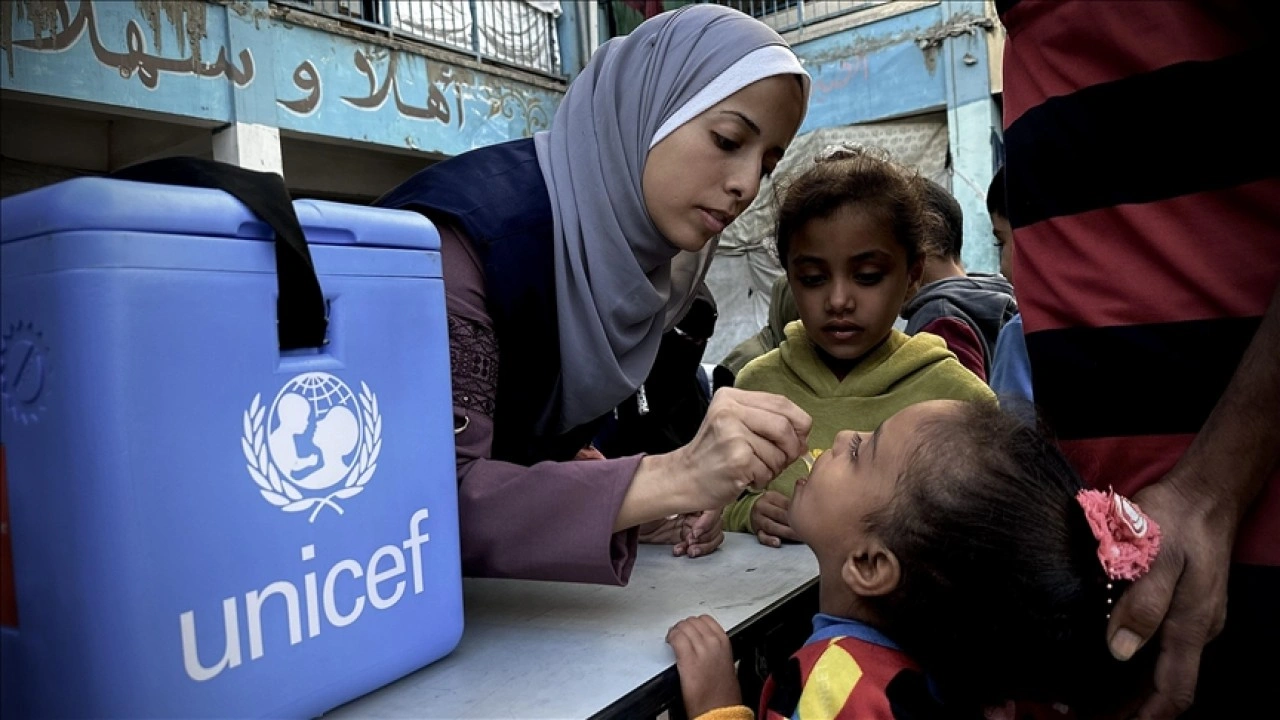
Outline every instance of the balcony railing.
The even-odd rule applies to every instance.
[[[780,33],[785,33],[830,20],[871,7],[885,4],[890,0],[697,0],[703,2],[710,2],[735,8],[764,22]]]
[[[316,12],[390,30],[392,34],[409,37],[468,53],[475,57],[554,75],[562,74],[556,24],[560,3],[523,0],[278,0],[283,4],[307,7]]]

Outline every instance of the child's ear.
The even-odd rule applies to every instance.
[[[924,255],[922,252],[909,267],[907,275],[908,282],[906,298],[911,299],[919,289],[923,275],[924,265]]]
[[[861,542],[851,550],[842,568],[842,578],[855,595],[866,597],[885,595],[897,588],[901,580],[901,568],[897,557],[876,538],[870,537]]]

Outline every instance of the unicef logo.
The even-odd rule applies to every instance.
[[[261,404],[261,394],[256,395],[243,417],[242,448],[250,475],[267,501],[287,512],[311,511],[310,522],[327,506],[343,515],[343,509],[337,502],[359,495],[373,475],[381,448],[381,418],[376,397],[362,381],[358,398],[342,380],[328,373],[312,372],[296,376],[284,385],[268,409]]]

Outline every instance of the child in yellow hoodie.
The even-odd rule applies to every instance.
[[[811,449],[829,448],[839,430],[870,432],[901,409],[919,402],[936,399],[981,400],[994,397],[985,383],[960,364],[941,338],[924,332],[910,337],[892,327],[903,305],[919,286],[923,264],[922,243],[934,219],[925,203],[925,183],[919,175],[890,161],[883,154],[859,148],[839,147],[828,151],[786,188],[779,210],[777,249],[801,318],[786,326],[783,344],[746,365],[737,376],[735,387],[784,394],[814,418],[809,437]],[[761,543],[778,547],[783,540],[797,541],[787,516],[796,481],[807,473],[806,465],[798,460],[761,492],[751,492],[724,509],[725,530],[754,532]]]

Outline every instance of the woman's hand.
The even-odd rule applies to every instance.
[[[702,615],[688,618],[679,622],[669,630],[666,640],[675,652],[686,716],[694,718],[716,708],[737,706],[742,704],[741,690],[737,680],[730,641],[726,633],[711,616]]]
[[[808,434],[812,421],[809,415],[785,397],[769,393],[723,388],[714,396],[703,423],[692,441],[674,453],[677,475],[691,479],[706,498],[700,508],[722,507],[733,501],[747,487],[763,488],[807,449]]]
[[[768,490],[758,498],[752,509],[751,518],[751,527],[755,528],[758,541],[762,544],[773,547],[781,547],[781,540],[800,541],[789,524],[789,509],[790,499],[778,491]]]
[[[709,554],[723,542],[724,536],[719,510],[710,510],[701,512],[678,515],[643,524],[638,529],[639,534],[638,541],[644,543],[673,545],[673,555],[695,558]]]
[[[721,510],[717,509],[681,515],[680,537],[673,550],[674,555],[695,558],[707,555],[714,551],[724,540],[723,524],[721,518]]]
[[[674,515],[643,524],[638,527],[638,542],[652,544],[668,544],[673,545],[679,542],[682,528],[681,515]]]
[[[673,514],[699,512],[710,508],[722,508],[734,501],[746,487],[763,488],[806,450],[812,420],[808,414],[784,396],[722,387],[715,395],[700,428],[690,443],[670,453],[643,457],[613,525],[617,532]]]

